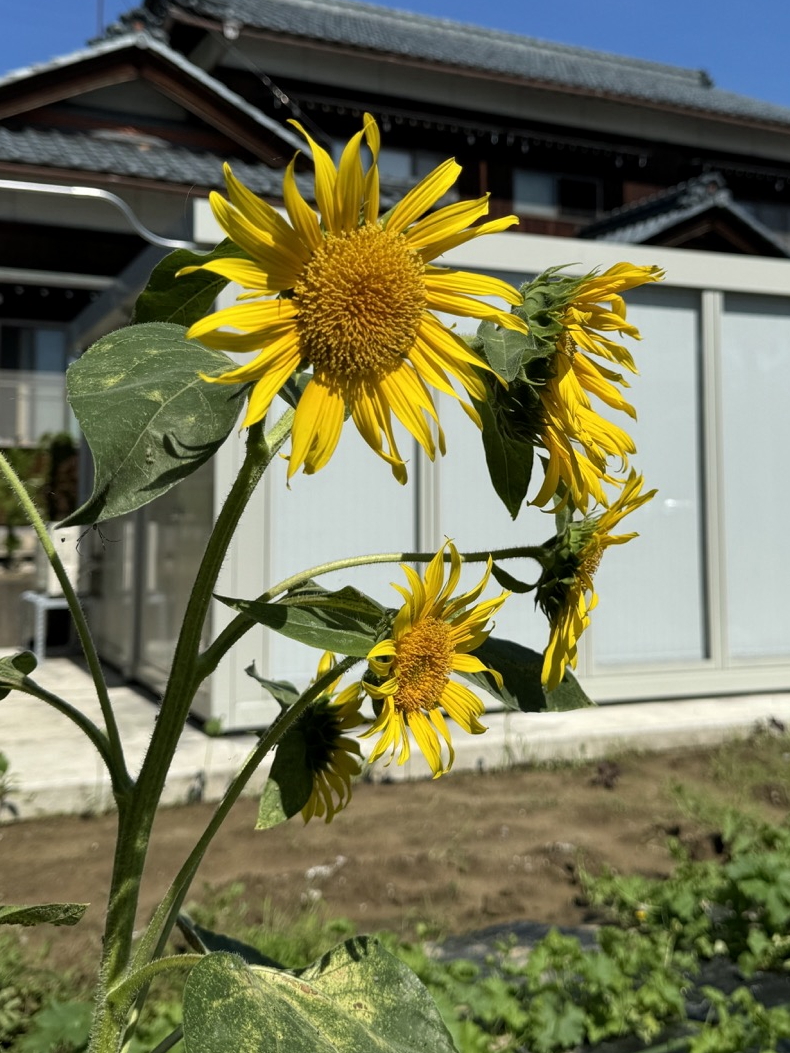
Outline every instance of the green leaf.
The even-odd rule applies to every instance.
[[[50,924],[58,926],[73,926],[79,922],[90,904],[68,903],[53,903],[40,905],[0,905],[0,924],[10,924],[26,926],[32,926],[40,924]]]
[[[274,681],[261,676],[257,671],[255,661],[243,670],[266,689],[283,708],[290,706],[300,697],[300,692],[292,683],[285,681]]]
[[[523,582],[516,578],[494,562],[491,569],[492,574],[496,581],[504,588],[516,594],[524,594],[534,590],[536,585]]]
[[[216,596],[217,599],[252,619],[290,638],[314,647],[364,659],[378,638],[384,623],[385,609],[357,590],[348,587],[333,593],[312,585],[302,590],[287,593],[282,599],[273,603]]]
[[[25,681],[27,676],[35,670],[37,663],[35,656],[32,652],[26,651],[0,659],[0,700],[4,698],[14,689],[26,689]]]
[[[506,708],[526,712],[558,711],[582,708],[594,705],[568,669],[559,687],[546,693],[541,682],[543,655],[531,649],[509,640],[489,637],[473,654],[485,664],[500,673],[504,683],[500,690],[490,675],[483,673],[461,673],[466,679],[481,687],[500,700]]]
[[[305,969],[293,973],[250,967],[230,954],[208,954],[192,968],[184,989],[184,1038],[186,1053],[227,1053],[231,1035],[234,1049],[242,1053],[393,1053],[413,1053],[424,1050],[434,1053],[454,1053],[453,1043],[428,992],[411,970],[371,938],[361,937],[342,944]]]
[[[14,1047],[18,1053],[42,1053],[42,1051],[79,1051],[85,1049],[89,1040],[93,1010],[92,1005],[86,1002],[53,1000],[31,1018],[30,1026]]]
[[[386,608],[356,588],[348,586],[333,592],[323,588],[310,581],[304,585],[285,594],[280,600],[283,604],[295,606],[331,609],[355,616],[372,625],[378,625],[387,613]]]
[[[525,499],[531,478],[534,450],[532,443],[515,436],[503,427],[499,416],[490,402],[476,403],[482,422],[482,438],[486,461],[492,485],[513,519],[517,517]]]
[[[299,813],[309,799],[313,789],[313,776],[307,765],[307,744],[300,720],[298,721],[279,742],[271,769],[261,797],[255,829],[260,830],[271,828]]]
[[[209,384],[199,377],[198,373],[219,374],[234,366],[227,356],[185,338],[183,326],[161,323],[132,326],[106,335],[67,370],[68,398],[92,451],[95,467],[94,489],[89,501],[60,525],[91,524],[131,511],[154,500],[207,461],[225,440],[238,416],[243,386]]]
[[[228,279],[208,271],[198,271],[176,279],[177,272],[188,266],[199,266],[209,261],[224,258],[247,258],[245,253],[229,239],[225,239],[211,252],[203,254],[184,249],[175,250],[158,263],[152,272],[147,285],[136,301],[131,321],[132,325],[156,322],[171,322],[188,327],[210,311],[218,294],[228,283]]]
[[[495,372],[508,381],[514,380],[520,371],[524,354],[530,345],[528,335],[508,329],[500,328],[490,321],[483,321],[478,328],[477,335],[482,342],[484,356]]]
[[[177,919],[177,926],[192,949],[203,954],[222,951],[238,955],[248,964],[265,966],[278,969],[284,968],[281,964],[261,953],[254,947],[231,937],[216,933],[197,924],[188,915],[180,914]]]

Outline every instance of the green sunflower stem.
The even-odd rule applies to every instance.
[[[428,563],[436,556],[436,552],[392,552],[390,553],[370,554],[323,563],[299,572],[280,581],[256,598],[256,602],[270,602],[283,593],[303,585],[310,580],[336,571],[368,565],[390,563]],[[238,614],[224,629],[200,656],[196,672],[202,681],[215,670],[221,660],[255,623],[247,614]],[[490,557],[494,560],[528,558],[542,563],[545,557],[545,548],[541,546],[518,546],[501,549],[460,553],[461,562],[469,563],[486,562]],[[450,554],[445,552],[444,560],[449,562]]]
[[[106,993],[127,979],[141,882],[153,823],[170,766],[200,681],[195,671],[203,628],[218,575],[239,520],[266,469],[289,435],[293,419],[293,411],[288,410],[264,439],[261,423],[249,429],[245,458],[209,538],[187,605],[158,719],[137,781],[130,795],[127,809],[120,814],[106,925],[96,1012],[89,1053],[114,1053],[119,1049],[126,1024],[108,998]]]
[[[127,769],[119,733],[97,651],[81,605],[41,516],[32,499],[11,465],[4,455],[0,452],[0,471],[14,493],[32,526],[62,589],[70,611],[95,688],[106,730],[106,749],[99,750],[108,766],[117,807],[122,811],[131,782]],[[91,734],[87,724],[81,728],[99,749],[99,739]],[[96,729],[97,735],[103,734]]]

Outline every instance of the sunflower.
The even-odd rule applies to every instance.
[[[590,623],[589,614],[597,604],[598,598],[594,589],[593,578],[604,552],[608,547],[625,543],[638,535],[634,533],[611,535],[612,531],[626,515],[652,499],[657,490],[640,493],[644,479],[631,471],[617,499],[598,516],[587,516],[581,521],[571,524],[555,542],[553,562],[546,566],[538,586],[537,601],[549,619],[551,636],[543,658],[542,681],[547,690],[553,690],[561,682],[567,664],[575,668],[577,661],[577,641]]]
[[[460,578],[461,559],[454,545],[449,541],[428,564],[423,581],[414,569],[402,563],[409,587],[394,585],[406,601],[394,618],[391,637],[376,644],[367,656],[370,669],[356,691],[364,690],[381,708],[375,723],[361,737],[381,734],[369,757],[371,763],[390,750],[393,755],[399,750],[398,764],[406,763],[410,755],[409,730],[436,777],[449,770],[455,758],[450,733],[439,706],[468,733],[479,734],[487,730],[477,719],[485,711],[482,701],[467,688],[449,679],[452,672],[488,672],[501,687],[501,676],[470,654],[488,638],[486,624],[510,593],[472,606],[488,583],[491,572],[491,560],[478,586],[452,600],[451,595]],[[449,576],[444,583],[444,548],[450,553]],[[442,739],[448,748],[447,764],[442,760]]]
[[[573,298],[566,304],[560,318],[562,327],[552,361],[553,374],[539,390],[542,418],[540,441],[549,454],[543,485],[532,503],[544,507],[558,491],[567,492],[576,507],[585,513],[591,501],[605,506],[608,502],[602,483],[622,485],[622,480],[608,473],[609,458],[619,459],[621,471],[627,466],[629,455],[635,452],[634,442],[624,429],[600,416],[592,406],[590,396],[594,395],[606,405],[635,419],[636,413],[616,385],[629,386],[623,375],[595,360],[603,359],[633,373],[637,372],[632,356],[624,346],[609,337],[608,332],[640,340],[639,329],[626,321],[626,307],[620,293],[645,283],[661,280],[663,273],[658,267],[620,263],[599,275],[592,275],[576,283],[567,283]]]
[[[347,409],[364,440],[388,463],[399,482],[406,482],[406,469],[392,433],[392,413],[433,459],[436,451],[432,423],[437,426],[439,449],[444,453],[444,439],[429,386],[460,399],[468,415],[480,426],[478,412],[452,389],[451,377],[474,399],[482,402],[486,391],[478,370],[490,369],[463,340],[436,317],[435,311],[494,322],[526,333],[522,319],[472,297],[499,297],[511,305],[521,302],[515,288],[496,278],[434,266],[429,261],[479,235],[503,231],[519,220],[510,216],[469,227],[488,212],[488,196],[452,204],[424,216],[455,183],[462,169],[451,158],[429,174],[379,220],[379,130],[371,115],[365,115],[363,128],[346,146],[337,165],[297,122],[292,122],[310,145],[315,168],[315,194],[321,221],[297,190],[292,159],[284,176],[283,195],[288,220],[240,183],[225,165],[228,201],[215,192],[209,197],[213,213],[224,231],[249,258],[218,259],[180,271],[209,270],[246,288],[238,304],[214,313],[192,325],[187,334],[214,348],[258,353],[250,363],[204,380],[215,383],[253,382],[243,427],[263,419],[275,395],[297,368],[312,367],[312,376],[299,401],[293,424],[289,478],[303,466],[308,475],[325,466],[336,448]],[[364,140],[373,161],[365,172],[361,155]]]
[[[356,740],[346,737],[344,733],[360,724],[359,699],[356,690],[344,690],[336,698],[332,697],[337,685],[337,680],[320,699],[306,711],[301,719],[300,732],[305,743],[306,764],[312,776],[312,790],[308,800],[302,809],[302,815],[305,823],[315,816],[324,817],[327,823],[350,802],[351,794],[351,782],[360,772],[360,747]],[[325,652],[319,663],[316,679],[328,673],[336,662],[331,652]]]

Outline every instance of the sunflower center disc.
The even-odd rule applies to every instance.
[[[398,688],[394,699],[396,708],[402,712],[410,712],[421,708],[427,710],[435,708],[448,681],[454,652],[449,624],[439,619],[427,618],[416,623],[397,643],[393,670],[397,676]]]
[[[376,224],[367,224],[348,233],[327,235],[321,247],[315,251],[293,293],[299,311],[297,323],[305,356],[317,370],[335,377],[353,379],[367,373],[386,371],[410,351],[426,302],[423,274],[424,265],[420,257],[408,248],[402,236],[388,233]]]

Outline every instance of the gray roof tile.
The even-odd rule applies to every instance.
[[[348,0],[169,0],[170,7],[222,22],[237,22],[245,26],[434,62],[457,68],[466,68],[603,95],[641,100],[698,111],[790,126],[790,109],[717,89],[704,72],[558,44],[484,28]]]

